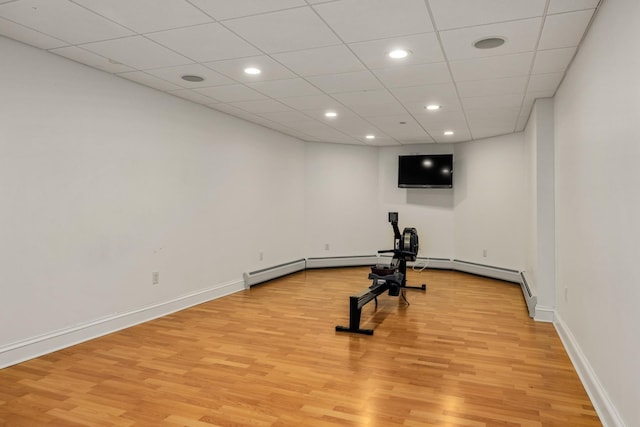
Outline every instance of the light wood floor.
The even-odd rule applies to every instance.
[[[302,272],[132,328],[5,369],[0,370],[0,426],[334,426],[597,426],[601,425],[552,325],[529,320],[519,286],[449,271],[409,272],[409,283],[427,283],[427,292],[408,292],[409,306],[403,305],[396,296],[381,295],[376,313],[373,302],[364,307],[362,326],[376,328],[373,337],[334,332],[335,324],[348,325],[348,295],[369,286],[366,268],[312,270]]]

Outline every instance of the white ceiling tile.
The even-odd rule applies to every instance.
[[[434,31],[424,0],[343,0],[338,2],[327,3],[314,6],[314,8],[342,39],[347,43]]]
[[[326,93],[335,93],[355,91],[382,89],[383,87],[379,80],[369,71],[359,71],[346,73],[307,77],[308,81]]]
[[[169,93],[176,96],[192,101],[196,103],[201,104],[208,105],[216,101],[208,97],[199,93],[193,91],[189,89],[178,89],[180,90],[170,91]]]
[[[232,103],[230,105],[255,114],[272,112],[291,111],[293,110],[291,108],[275,100],[269,99],[265,99],[261,100],[244,101]]]
[[[557,88],[565,73],[549,73],[547,74],[536,74],[531,76],[527,89],[528,92],[536,92],[551,91],[555,91]]]
[[[268,53],[273,53],[312,48],[340,44],[340,41],[331,30],[309,7],[305,7],[225,21],[224,25],[246,40]]]
[[[516,124],[516,132],[519,132],[524,131],[528,122],[529,115],[527,114],[528,115],[519,116],[517,121]]]
[[[532,73],[537,74],[557,72],[564,72],[571,60],[574,56],[577,49],[576,47],[569,47],[571,48],[566,48],[546,50],[538,51],[535,58]]]
[[[464,98],[512,94],[520,94],[524,93],[527,85],[528,77],[524,75],[523,76],[511,77],[498,79],[480,80],[459,82],[457,85],[460,97]]]
[[[445,52],[449,60],[466,59],[533,51],[538,40],[539,32],[542,22],[542,18],[533,18],[523,20],[464,28],[439,32],[440,34]],[[491,49],[479,49],[474,47],[474,43],[488,37],[496,37],[503,38],[507,41],[501,46]]]
[[[513,127],[515,127],[515,123],[520,112],[520,106],[516,107],[507,107],[503,108],[490,106],[488,107],[475,109],[466,111],[467,122],[471,128],[485,126],[489,127],[498,125],[501,126],[505,124],[509,124]]]
[[[516,54],[467,60],[451,61],[450,64],[452,73],[456,81],[480,80],[527,75],[531,67],[534,52]]]
[[[264,55],[234,59],[221,61],[207,62],[204,65],[235,80],[248,83],[253,82],[286,79],[298,77],[292,72],[282,65],[268,56]],[[244,70],[249,67],[255,67],[260,69],[261,73],[257,75],[250,75],[245,73]]]
[[[169,67],[147,70],[147,73],[165,80],[184,88],[193,88],[234,84],[234,81],[200,64],[189,64],[173,67]],[[205,79],[200,82],[190,82],[181,78],[186,75],[196,75]]]
[[[408,65],[405,67],[396,67],[373,70],[374,73],[387,88],[392,88],[414,86],[432,85],[442,83],[446,83],[451,82],[451,77],[446,63],[437,63]]]
[[[0,17],[0,35],[37,47],[43,49],[47,49],[56,48],[68,45],[68,43],[37,31],[16,23],[7,20]]]
[[[193,62],[192,61],[142,36],[135,36],[86,44],[79,47],[89,50],[106,58],[114,60],[131,67],[140,70],[187,64]]]
[[[381,133],[374,125],[352,113],[349,117],[340,116],[330,124],[332,127],[352,137],[355,137],[364,140],[365,136],[369,134],[375,134],[376,132]]]
[[[547,0],[458,0],[454,1],[448,0],[429,0],[435,23],[438,30],[442,30],[474,26],[505,21],[511,21],[542,16]]]
[[[210,0],[191,0],[189,1],[218,20],[223,20],[245,16],[259,14],[297,7],[306,5],[305,0],[234,0],[230,1]]]
[[[404,103],[421,103],[425,105],[429,103],[435,103],[442,105],[444,100],[456,99],[458,95],[457,96],[456,88],[452,82],[447,83],[431,85],[396,88],[390,89],[391,93],[399,100]]]
[[[366,119],[390,137],[405,140],[428,136],[428,134],[413,117],[407,114],[402,115],[397,115],[378,117],[371,117]]]
[[[364,70],[365,68],[358,58],[344,45],[338,45],[276,54],[272,55],[275,60],[281,63],[294,72],[301,76],[312,76],[326,74],[340,73]]]
[[[141,84],[153,88],[163,91],[179,90],[181,87],[154,76],[148,74],[142,71],[136,71],[132,72],[127,72],[118,74],[118,76]]]
[[[514,132],[515,126],[508,123],[503,124],[489,125],[486,124],[472,128],[471,131],[473,139],[480,139],[509,134]]]
[[[132,68],[114,61],[109,61],[108,59],[96,54],[74,46],[65,47],[56,49],[52,49],[49,51],[80,63],[112,73],[124,72],[133,70]]]
[[[200,25],[164,31],[146,35],[151,39],[198,62],[203,62],[258,55],[260,51],[218,23],[209,23]]]
[[[463,98],[462,103],[466,111],[477,109],[492,108],[519,108],[522,104],[524,96],[524,92],[517,94],[484,96],[469,98]]]
[[[427,96],[424,101],[418,102],[405,102],[403,105],[410,113],[416,116],[427,115],[435,118],[442,115],[443,113],[451,111],[462,111],[462,106],[458,97],[454,96],[450,97],[436,96]],[[429,110],[425,107],[430,104],[435,104],[441,107],[437,110]]]
[[[383,68],[395,66],[404,66],[408,64],[414,64],[440,62],[444,61],[444,56],[437,37],[435,33],[424,33],[414,35],[362,42],[349,44],[349,46],[360,59],[366,65],[370,68]],[[397,49],[403,49],[408,50],[412,53],[407,57],[399,60],[392,59],[388,57],[388,53]]]
[[[111,0],[107,1],[101,0],[75,0],[73,1],[123,26],[139,33],[144,33],[200,24],[213,21],[210,17],[184,0]]]
[[[587,9],[592,9],[596,7],[601,0],[551,0],[549,6],[548,10],[548,14],[554,14],[572,11]]]
[[[540,39],[539,45],[539,49],[542,50],[577,46],[579,43],[592,17],[594,9],[547,16]]]
[[[284,124],[298,130],[305,132],[311,128],[313,123],[316,127],[321,126],[327,126],[313,119],[307,115],[298,111],[282,111],[280,112],[270,112],[260,113],[261,116],[279,123]]]
[[[395,115],[405,114],[406,110],[387,90],[373,90],[371,91],[351,92],[345,93],[333,94],[332,96],[338,100],[353,111],[365,117],[370,116],[377,116],[390,114]]]
[[[430,112],[424,111],[421,115],[415,115],[416,120],[426,129],[434,129],[447,128],[445,129],[453,128],[451,129],[467,128],[467,121],[463,111],[442,111],[437,114],[430,114]]]
[[[304,111],[305,110],[309,110],[334,109],[343,107],[342,104],[333,98],[325,94],[319,95],[301,96],[280,98],[279,101],[295,109]]]
[[[248,86],[264,94],[274,98],[283,98],[299,96],[314,95],[318,95],[322,92],[316,88],[305,80],[300,78],[294,79],[266,81],[253,83],[248,83]]]
[[[0,17],[5,18],[71,44],[80,44],[89,42],[133,35],[133,32],[82,7],[65,0],[22,0],[0,5]]]
[[[218,86],[195,89],[197,92],[221,102],[234,102],[265,99],[267,98],[260,93],[244,85],[238,84],[234,85]]]
[[[471,134],[469,130],[466,126],[461,128],[445,127],[440,127],[436,126],[434,127],[426,129],[436,142],[441,143],[450,143],[467,141],[471,140]],[[449,132],[453,132],[453,135],[445,135],[444,133],[445,131]]]

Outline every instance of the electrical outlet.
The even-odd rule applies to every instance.
[[[487,257],[487,253],[488,253],[487,249],[483,249],[482,256],[486,258]]]
[[[325,246],[325,250],[328,251],[330,250],[330,246],[329,243],[326,243]]]
[[[259,261],[263,261],[264,255],[262,251],[260,252],[259,253]]]
[[[152,284],[155,285],[159,284],[159,272],[152,272]]]

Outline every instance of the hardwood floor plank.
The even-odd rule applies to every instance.
[[[428,292],[407,291],[408,306],[397,297],[379,296],[377,309],[372,302],[363,308],[361,327],[376,329],[373,336],[334,332],[335,325],[349,323],[348,296],[369,286],[368,268],[307,270],[27,362],[0,371],[0,426],[254,426],[258,427],[305,426],[461,426],[465,427],[510,426],[601,426],[599,419],[552,325],[530,320],[519,286],[457,272],[433,270],[408,273],[409,283],[428,283]]]

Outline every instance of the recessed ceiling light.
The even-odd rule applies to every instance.
[[[428,110],[433,111],[438,110],[442,107],[440,105],[434,104],[430,104],[425,107]]]
[[[253,67],[247,67],[249,68],[245,68],[244,71],[246,74],[253,75],[257,75],[261,73],[261,71],[259,68]]]
[[[447,136],[453,135],[455,133],[452,131],[444,131],[444,135]]]
[[[496,48],[501,46],[505,43],[505,39],[500,37],[489,37],[476,41],[473,46],[479,49],[491,49]]]
[[[410,51],[402,49],[397,49],[390,52],[389,52],[388,56],[391,58],[395,59],[399,59],[406,58],[410,53]]]
[[[181,76],[181,78],[186,81],[193,82],[200,82],[204,81],[204,78],[200,76],[194,75],[185,75]]]
[[[336,117],[337,115],[337,113],[333,111],[329,111],[325,113],[325,116],[331,118]]]
[[[369,140],[371,140],[375,139],[375,135],[369,134],[370,135],[366,135],[365,138]]]

